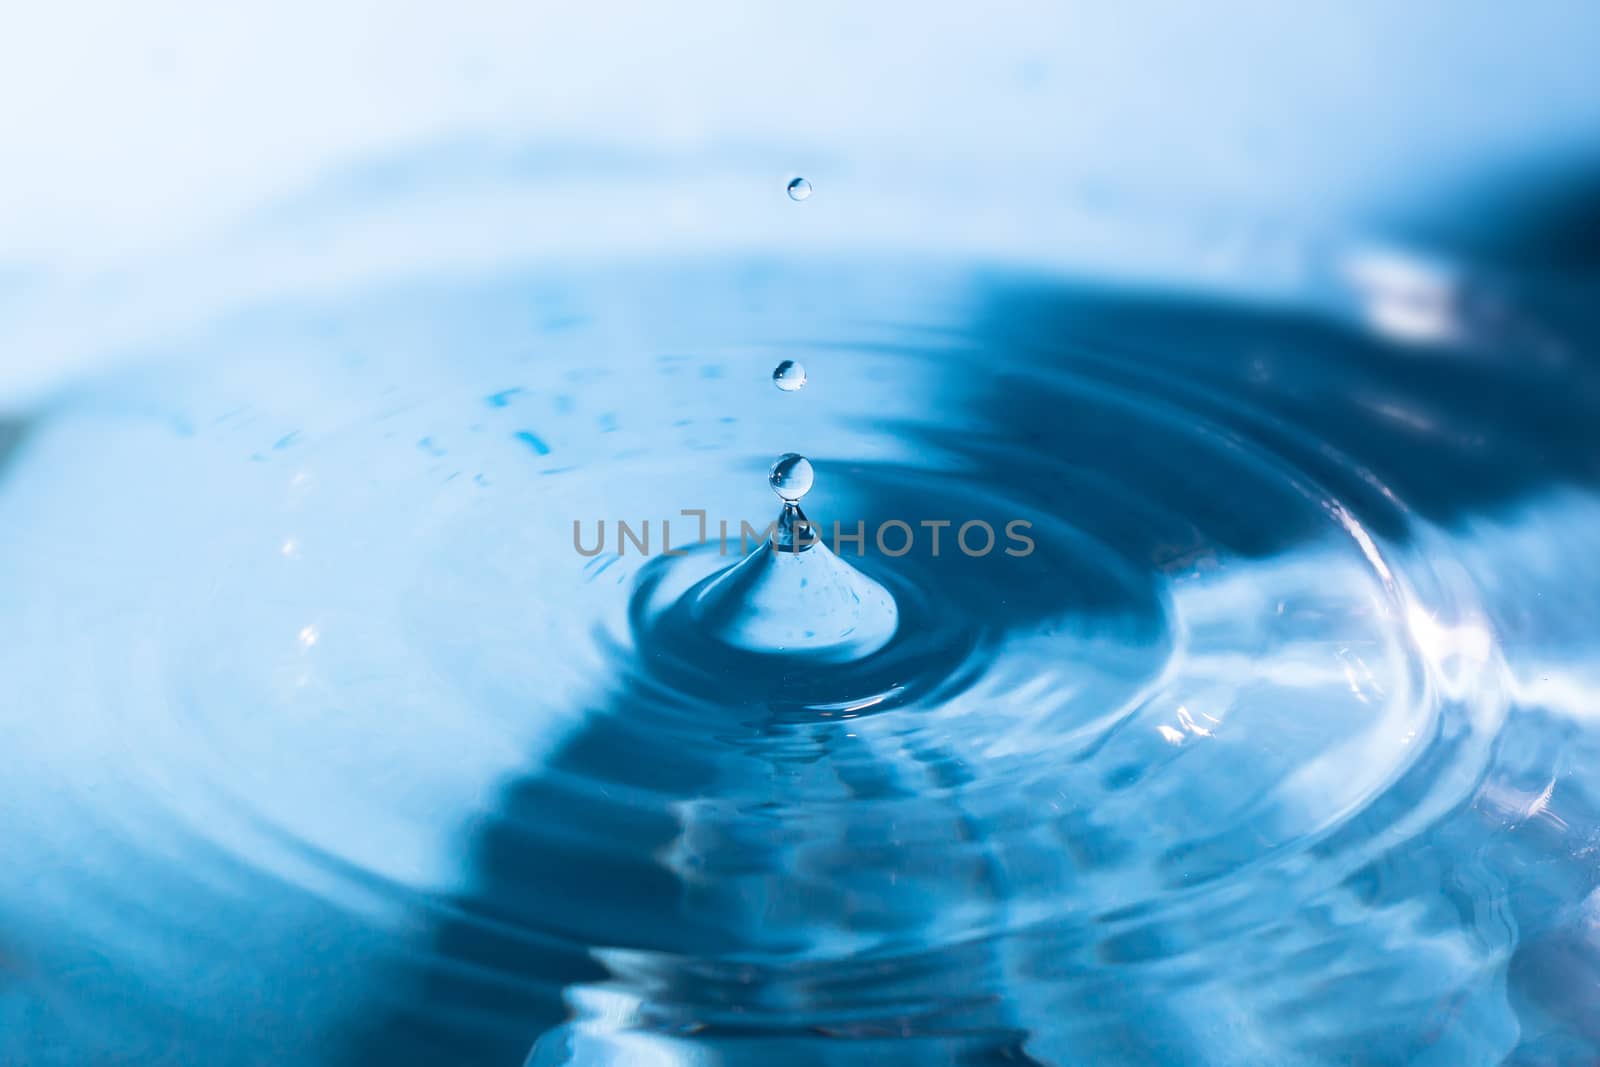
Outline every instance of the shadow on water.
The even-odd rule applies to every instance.
[[[1004,876],[985,858],[953,862],[930,877],[899,855],[895,809],[888,806],[962,783],[965,770],[951,754],[909,741],[885,753],[833,721],[797,712],[782,675],[763,679],[747,655],[714,652],[665,622],[654,630],[635,619],[639,664],[623,665],[613,690],[588,709],[583,726],[532,772],[508,783],[470,841],[471,891],[453,900],[415,963],[401,968],[394,988],[405,1003],[362,1031],[346,1062],[401,1064],[503,1064],[538,1063],[633,1062],[627,1053],[563,1026],[580,1006],[590,1014],[611,982],[632,1027],[667,1038],[693,1037],[696,1064],[1030,1064],[1002,990],[1005,982],[991,940],[937,945],[924,933],[955,904],[1004,906]],[[995,622],[1009,616],[993,582],[961,563],[921,554],[896,562],[914,571],[917,585],[940,584],[973,620]],[[920,808],[938,841],[978,841],[983,830],[955,801]],[[890,483],[888,473],[857,470],[868,495]],[[879,951],[858,957],[844,946],[858,938]],[[680,674],[650,661],[695,662]]]
[[[947,1064],[1029,1062],[991,945],[932,946],[920,974],[903,976],[905,998],[941,1004],[941,1020],[913,1023],[902,1041],[876,1028],[897,1010],[866,998],[857,1008],[868,1024],[853,1030],[823,1017],[871,986],[840,951],[827,966],[806,961],[816,925],[853,907],[843,889],[871,899],[861,923],[915,941],[917,929],[954,902],[1003,904],[1004,885],[954,878],[943,897],[899,895],[871,871],[917,864],[870,804],[839,830],[840,849],[860,852],[862,883],[843,888],[782,868],[784,787],[792,774],[830,776],[839,796],[916,795],[949,768],[939,760],[873,761],[827,724],[782,728],[764,707],[705,701],[697,712],[719,745],[679,738],[659,721],[662,694],[628,679],[590,708],[583,727],[537,767],[505,786],[469,844],[470,889],[447,904],[418,957],[390,986],[394,1002],[351,1048],[347,1063],[520,1065],[537,1041],[548,1062],[561,1062],[574,991],[619,977],[649,1002],[630,1006],[641,1029],[694,1036],[702,1063]],[[1022,512],[1066,517],[1150,575],[1212,553],[1265,558],[1327,531],[1326,513],[1303,498],[1326,492],[1385,536],[1403,537],[1409,510],[1443,523],[1498,506],[1544,485],[1600,485],[1600,382],[1582,348],[1413,347],[1289,312],[1028,284],[999,285],[970,334],[993,374],[951,373],[938,401],[967,431],[927,436],[926,445],[956,462],[968,482],[995,489]],[[1026,629],[1064,610],[1126,609],[1127,591],[1090,582],[1069,591],[1026,570],[976,572],[962,558],[914,562],[980,630]],[[856,468],[869,519],[927,513],[926,494]],[[1145,418],[1117,396],[1165,399],[1193,420]],[[744,819],[697,825],[691,810],[736,797]],[[1295,487],[1237,456],[1271,455],[1315,484]],[[1131,486],[1156,508],[1100,507],[1100,496]],[[1132,1027],[1118,1030],[1129,1061],[1160,1054]],[[755,1005],[768,1024],[738,1025],[739,1004]],[[697,839],[698,869],[683,862],[685,836]],[[950,834],[962,833],[960,813],[950,813]],[[1092,370],[1092,390],[1075,376]]]
[[[1046,485],[1061,466],[1092,465],[1110,484],[1137,485],[1177,515],[1199,519],[1202,533],[1229,552],[1252,557],[1278,554],[1316,532],[1318,517],[1268,508],[1207,481],[1195,447],[1240,448],[1278,458],[1310,478],[1389,538],[1405,537],[1404,509],[1445,524],[1469,513],[1494,509],[1541,488],[1600,484],[1600,436],[1593,417],[1600,404],[1595,322],[1578,307],[1552,308],[1558,326],[1515,324],[1477,344],[1469,334],[1459,345],[1406,343],[1305,313],[1238,307],[1196,299],[1106,295],[1079,300],[1042,289],[1005,291],[978,332],[994,347],[1025,352],[1028,369],[1070,370],[1092,362],[1098,381],[1113,382],[1141,398],[1166,399],[1183,412],[1184,421],[1153,419],[1134,425],[1109,408],[1096,411],[1069,391],[1042,386],[1035,376],[991,375],[967,396],[1009,447],[1021,447]],[[1228,437],[1215,443],[1197,439],[1195,429],[1202,420]]]
[[[556,1029],[572,1014],[574,991],[618,979],[652,995],[630,1020],[642,1030],[669,1037],[693,1035],[705,1063],[1028,1063],[1000,1002],[986,993],[998,986],[984,947],[948,948],[926,974],[905,976],[902,994],[936,999],[942,1010],[885,1047],[882,1024],[842,1025],[851,989],[871,990],[871,967],[807,962],[813,931],[854,908],[877,933],[896,927],[909,939],[932,917],[930,902],[893,901],[868,870],[846,893],[797,873],[784,885],[780,784],[790,775],[836,774],[840,793],[863,801],[928,788],[931,771],[918,781],[889,763],[826,770],[849,742],[820,730],[785,730],[770,722],[741,720],[746,709],[704,707],[701,712],[720,725],[720,744],[669,743],[649,717],[653,696],[620,692],[536,772],[508,785],[471,845],[476,885],[434,933],[410,1009],[391,1015],[349,1062],[411,1064],[521,1064],[537,1041],[536,1063],[595,1062],[594,1044]],[[864,849],[882,849],[893,827],[869,817],[847,829]],[[590,946],[628,947],[630,959],[599,960]],[[723,814],[713,798],[732,794],[743,798]],[[694,856],[681,865],[671,858],[687,848]],[[640,804],[641,790],[659,799]]]

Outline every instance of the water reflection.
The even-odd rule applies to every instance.
[[[342,309],[309,333],[251,321],[229,337],[240,358],[111,383],[50,413],[6,471],[0,580],[26,618],[2,664],[34,714],[15,729],[20,765],[0,804],[36,812],[17,850],[77,860],[33,885],[0,871],[0,906],[29,913],[15,956],[26,1023],[0,1049],[161,1059],[202,1032],[223,1064],[277,1058],[355,1063],[1075,1063],[1562,1062],[1600,1042],[1570,989],[1588,973],[1600,807],[1582,772],[1600,741],[1586,720],[1595,600],[1596,369],[1582,344],[1525,351],[1527,331],[1434,333],[1421,348],[1328,313],[1347,293],[1295,309],[930,267],[674,264],[671,270],[423,288]],[[708,650],[652,597],[693,583],[699,561],[571,554],[571,521],[698,508],[771,510],[762,472],[789,446],[817,462],[817,520],[1029,519],[1038,547],[1029,557],[866,553],[859,566],[892,591],[910,622],[878,658],[808,670]],[[1537,335],[1582,340],[1585,319],[1541,293]],[[799,399],[768,385],[777,353],[803,356],[812,379]],[[220,943],[242,959],[239,975],[206,985]],[[172,934],[152,945],[130,906]]]
[[[532,1062],[624,1062],[647,1051],[664,1062],[1254,1062],[1372,1056],[1486,1063],[1514,1048],[1518,1029],[1495,975],[1512,953],[1508,929],[1482,923],[1481,908],[1505,917],[1506,881],[1474,857],[1469,807],[1502,714],[1499,652],[1470,591],[1408,559],[1397,593],[1393,573],[1362,522],[1404,543],[1419,509],[1436,520],[1538,492],[1548,472],[1520,462],[1513,441],[1537,424],[1554,461],[1589,471],[1578,439],[1590,381],[1563,375],[1559,391],[1464,353],[1421,363],[1361,332],[1259,311],[1136,296],[1001,285],[936,381],[937,432],[911,418],[885,426],[1008,506],[1033,516],[1064,516],[1084,542],[1048,541],[1039,561],[1009,571],[924,553],[896,564],[913,586],[941,589],[945,609],[1003,649],[1060,617],[1088,613],[1123,655],[1146,650],[1161,692],[1188,692],[1199,712],[1182,703],[1145,728],[1148,689],[1094,731],[1086,749],[1061,754],[1077,764],[1113,750],[1123,762],[1096,788],[1057,788],[1050,808],[1034,807],[1036,772],[997,756],[1006,749],[917,727],[849,732],[772,718],[762,703],[698,702],[698,724],[742,756],[697,744],[680,722],[651,721],[664,696],[654,688],[622,689],[600,699],[555,757],[501,793],[493,820],[474,834],[474,886],[428,950],[413,1008],[390,1032],[405,1035],[382,1055],[454,1056],[461,1062],[512,1062],[532,1042]],[[1215,836],[1165,848],[1172,888],[1221,878],[1220,900],[1161,905],[1127,861],[1163,837],[1121,825],[1105,811],[1126,791],[1147,827],[1166,820],[1164,803],[1209,804]],[[1179,786],[1155,784],[1168,759],[1128,736],[1149,727],[1156,742],[1243,741],[1259,762],[1278,737],[1287,762],[1277,772],[1197,769]],[[853,517],[916,515],[958,493],[932,493],[901,471],[851,467]],[[1453,438],[1395,432],[1396,406],[1428,407],[1447,426],[1495,436],[1492,444],[1463,450]],[[1144,969],[1159,960],[1195,962],[1224,940],[1250,943],[1256,964],[1242,973]],[[1086,723],[1037,693],[1025,722],[1034,744],[1056,745]],[[1223,794],[1269,789],[1275,772],[1296,782],[1231,830]],[[1412,910],[1468,872],[1458,923],[1422,922]],[[1474,416],[1500,407],[1504,377],[1542,402],[1479,422]],[[1315,728],[1285,727],[1284,716],[1338,717],[1338,740],[1324,754]],[[1387,710],[1362,727],[1324,694],[1341,691]],[[1094,933],[1117,905],[1158,909],[1159,922],[1114,922]],[[918,881],[922,864],[972,864],[969,876]],[[1363,608],[1328,599],[1328,587],[1372,586]],[[1017,841],[1009,821],[1051,829],[1049,840]],[[1270,857],[1310,849],[1312,873]],[[1187,630],[1181,654],[1168,646],[1169,613]],[[1097,554],[1096,566],[1077,568],[1049,551]],[[1264,1000],[1253,984],[1266,974],[1288,983]],[[1393,659],[1409,645],[1421,660],[1418,677]],[[1068,661],[1030,661],[1074,684]],[[1295,712],[1250,690],[1299,695]],[[1315,1005],[1295,990],[1325,976]],[[1322,620],[1283,623],[1286,606]]]

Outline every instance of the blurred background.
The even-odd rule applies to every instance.
[[[1229,250],[1254,242],[1243,281],[1271,286],[1271,246],[1317,234],[1367,233],[1483,259],[1594,264],[1600,108],[1593,63],[1600,46],[1600,9],[1574,1],[1512,11],[1491,2],[1176,5],[841,3],[556,4],[162,3],[65,3],[14,11],[0,49],[0,404],[16,409],[86,364],[162,344],[176,328],[259,301],[511,261],[739,247],[930,249],[995,260],[1183,274],[1226,269]],[[772,184],[802,171],[828,192],[802,220],[769,211]]]

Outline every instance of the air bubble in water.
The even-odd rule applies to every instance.
[[[785,453],[772,465],[769,475],[769,483],[775,492],[788,504],[796,503],[811,489],[814,479],[814,469],[806,457],[793,453]]]
[[[796,177],[787,184],[787,192],[790,199],[798,202],[806,200],[812,193],[812,185],[805,177]]]
[[[802,364],[792,360],[783,360],[775,368],[772,373],[772,378],[778,389],[787,392],[793,392],[799,390],[805,385],[807,380],[805,368]]]

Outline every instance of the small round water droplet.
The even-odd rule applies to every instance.
[[[800,389],[806,384],[807,378],[805,369],[803,365],[793,360],[784,360],[777,365],[772,374],[773,380],[778,389],[787,392],[792,392]]]
[[[785,453],[772,465],[769,475],[769,482],[774,491],[787,503],[795,503],[811,489],[814,479],[814,469],[806,457],[793,453]]]
[[[812,185],[805,177],[796,177],[787,184],[788,197],[797,202],[806,200],[812,194]]]

